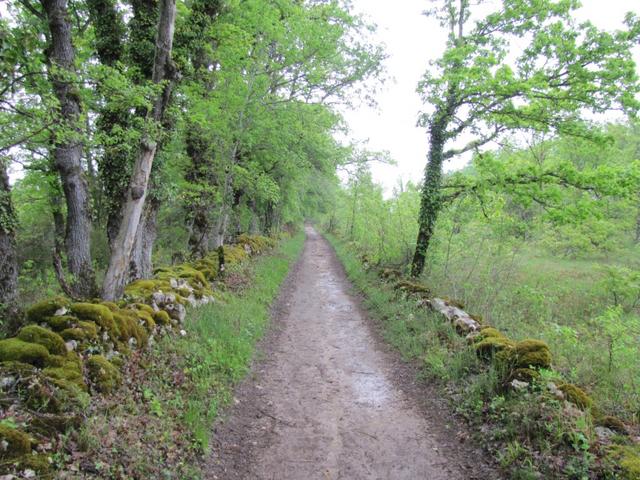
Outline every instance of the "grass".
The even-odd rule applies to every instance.
[[[97,473],[78,478],[138,478],[201,479],[200,462],[210,448],[213,424],[221,410],[232,398],[233,387],[248,373],[257,342],[269,326],[270,308],[291,266],[299,256],[304,242],[304,234],[300,233],[281,242],[275,250],[227,274],[234,289],[218,291],[218,301],[189,311],[184,327],[187,335],[164,337],[147,353],[128,367],[127,376],[132,379],[128,386],[105,400],[105,404],[99,405],[81,429],[70,437],[67,450],[78,449],[72,456],[91,459]]]
[[[584,387],[605,410],[634,423],[640,413],[640,365],[637,361],[640,350],[637,340],[640,321],[636,308],[632,306],[639,292],[633,281],[615,277],[615,267],[606,264],[600,259],[574,259],[551,257],[543,252],[525,251],[513,259],[505,256],[480,255],[474,256],[474,252],[460,253],[446,271],[436,264],[426,280],[438,295],[452,296],[461,301],[471,313],[479,314],[488,322],[515,339],[538,338],[548,343],[554,355],[554,366],[560,370],[567,379]]]

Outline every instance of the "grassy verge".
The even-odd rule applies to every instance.
[[[224,289],[221,284],[217,302],[190,311],[186,320],[184,336],[163,338],[148,352],[130,362],[125,387],[96,407],[83,427],[69,436],[66,447],[66,457],[57,460],[67,465],[68,474],[63,478],[131,478],[200,479],[200,461],[209,449],[212,425],[222,407],[231,400],[233,387],[248,371],[256,343],[262,337],[269,322],[270,307],[291,266],[300,254],[305,236],[300,233],[282,242],[276,250],[235,271],[228,272]]]
[[[482,446],[493,455],[511,479],[546,479],[635,478],[633,469],[625,469],[622,473],[609,453],[634,448],[628,446],[628,439],[623,437],[608,439],[614,446],[605,446],[599,439],[590,414],[551,394],[547,387],[549,383],[560,380],[555,372],[543,370],[529,388],[519,390],[507,389],[501,380],[502,373],[497,371],[494,363],[484,361],[451,326],[438,315],[418,305],[415,298],[399,293],[392,285],[381,280],[375,271],[365,269],[354,246],[331,236],[327,236],[344,266],[351,281],[364,296],[364,303],[370,314],[379,323],[384,338],[399,351],[406,360],[413,361],[420,366],[423,377],[442,386],[442,393],[450,398],[453,409],[467,420],[471,428],[474,442]]]

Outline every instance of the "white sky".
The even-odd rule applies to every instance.
[[[446,36],[436,21],[421,14],[431,3],[427,0],[352,0],[355,12],[361,13],[378,25],[377,40],[385,44],[389,57],[386,63],[389,74],[395,79],[388,82],[377,97],[378,106],[374,109],[365,106],[343,113],[352,131],[352,137],[357,140],[369,140],[368,148],[374,150],[388,150],[398,166],[374,164],[372,168],[374,179],[384,185],[388,193],[400,179],[418,181],[422,179],[426,158],[428,138],[424,129],[416,127],[417,116],[422,106],[420,98],[415,91],[419,80],[426,69],[430,60],[437,58],[444,48]],[[636,0],[582,0],[583,7],[577,12],[581,20],[589,19],[600,28],[611,30],[623,27],[624,14],[630,10],[640,14],[640,3]],[[447,169],[461,168],[468,159],[450,161]],[[640,48],[636,60],[640,65]]]

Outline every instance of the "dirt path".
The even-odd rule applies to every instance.
[[[254,365],[253,373],[236,392],[235,405],[228,413],[228,418],[217,426],[208,472],[210,479],[293,479],[351,480],[364,479],[454,479],[495,478],[479,460],[477,452],[467,452],[456,438],[457,431],[443,410],[432,415],[424,415],[424,407],[417,399],[420,390],[403,374],[396,359],[382,348],[359,307],[357,300],[349,294],[350,285],[329,244],[311,228],[307,227],[307,242],[302,256],[286,283],[276,308],[273,331],[262,344],[263,358]]]

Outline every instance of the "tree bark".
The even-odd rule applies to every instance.
[[[149,196],[145,204],[141,220],[137,230],[129,268],[129,281],[145,278],[151,278],[153,271],[152,253],[157,234],[157,218],[161,203],[155,196]]]
[[[71,25],[68,16],[66,0],[41,0],[48,22],[50,34],[50,43],[46,53],[49,60],[49,74],[55,95],[59,102],[59,111],[61,134],[54,136],[52,149],[54,165],[60,176],[67,207],[65,242],[68,268],[73,277],[73,289],[76,296],[88,298],[95,295],[96,287],[90,249],[91,227],[90,192],[81,161],[83,146],[81,141],[80,118],[81,107],[79,96],[75,89],[73,82],[75,75],[75,53],[72,41]]]
[[[18,264],[15,233],[17,224],[16,216],[11,197],[11,192],[7,170],[6,162],[0,157],[0,318],[5,331],[10,330],[20,324],[21,314],[17,303],[18,291]]]
[[[123,209],[122,219],[117,237],[114,243],[103,287],[103,297],[107,300],[113,300],[119,298],[122,294],[126,280],[132,250],[139,225],[148,188],[150,174],[157,148],[157,140],[145,134],[140,146],[140,152],[135,163],[127,196]],[[174,67],[171,61],[171,57],[176,11],[176,0],[161,0],[152,79],[155,84],[166,82],[165,87],[162,92],[155,100],[149,120],[157,125],[161,122],[167,104],[171,94]]]

